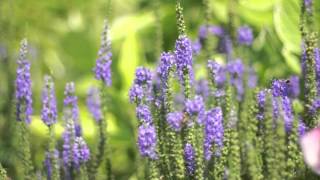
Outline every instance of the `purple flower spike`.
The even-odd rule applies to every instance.
[[[103,114],[101,110],[101,104],[100,93],[99,89],[95,87],[91,87],[88,92],[87,101],[87,106],[94,119],[98,122],[103,118]]]
[[[188,174],[191,175],[193,175],[195,170],[195,153],[193,148],[191,144],[187,143],[184,148],[184,154],[185,162]]]
[[[205,98],[209,97],[210,93],[209,84],[208,86],[208,81],[205,79],[201,79],[197,81],[196,84],[195,88],[196,94],[202,96],[204,98]]]
[[[152,123],[152,117],[151,112],[148,106],[144,105],[140,105],[136,107],[136,111],[137,117],[141,123],[145,123],[150,124]]]
[[[248,77],[248,87],[251,88],[255,88],[257,84],[257,75],[254,69],[253,68],[249,68]]]
[[[141,86],[145,85],[149,85],[150,86],[152,82],[152,74],[150,70],[144,67],[137,67],[135,75],[136,76],[135,83],[136,84],[137,84]]]
[[[205,156],[206,160],[210,160],[212,155],[212,151],[211,151],[213,143],[214,143],[218,148],[215,153],[218,157],[220,154],[220,152],[223,145],[224,128],[223,127],[223,118],[222,111],[220,107],[216,108],[215,108],[208,112],[207,113],[205,124],[205,133],[204,146]]]
[[[97,80],[102,80],[105,84],[107,86],[111,86],[112,82],[111,75],[111,66],[112,62],[111,60],[112,56],[111,47],[111,42],[108,36],[109,35],[108,30],[109,29],[107,21],[103,22],[105,23],[103,31],[101,38],[101,46],[98,53],[98,58],[96,61],[96,66],[94,70],[95,71],[95,75]]]
[[[202,40],[207,38],[207,33],[208,35],[207,30],[207,29],[206,25],[201,25],[203,26],[200,26],[198,33],[198,37]]]
[[[224,84],[226,80],[226,76],[224,67],[217,63],[217,62],[210,60],[208,60],[208,62],[207,66],[212,74],[214,79],[215,84],[216,82],[217,87],[223,87]]]
[[[198,55],[199,55],[202,48],[202,45],[199,39],[196,39],[196,40],[192,42],[192,44],[193,54]]]
[[[20,121],[24,121],[29,124],[31,123],[31,116],[33,111],[32,106],[32,90],[31,85],[30,62],[26,59],[27,53],[27,41],[25,38],[21,43],[20,54],[19,58],[17,62],[18,65],[16,73],[17,73],[16,78],[15,85],[16,83],[16,90],[15,94],[16,98],[16,110],[17,120]]]
[[[192,44],[190,40],[185,36],[180,36],[177,40],[175,46],[175,57],[177,68],[178,74],[181,79],[183,79],[183,74],[184,74],[186,70],[188,70],[190,74],[188,75],[191,75],[192,71]]]
[[[172,113],[168,113],[166,118],[167,120],[167,122],[172,129],[177,132],[181,130],[182,126],[182,124],[184,116],[182,112],[170,112]]]
[[[315,63],[316,71],[316,75],[317,87],[318,95],[320,95],[320,50],[319,48],[315,48],[314,51]]]
[[[287,96],[288,94],[288,87],[285,81],[281,80],[274,80],[272,83],[272,94],[274,97]]]
[[[304,121],[299,120],[298,127],[298,131],[299,137],[301,137],[306,133],[307,129],[306,125],[302,122]]]
[[[155,127],[151,124],[144,124],[140,126],[138,130],[138,145],[141,156],[150,158],[151,159],[157,159],[158,157],[156,153],[156,143],[157,145],[156,132]]]
[[[209,33],[211,33],[213,35],[220,37],[222,37],[225,33],[223,28],[219,26],[217,26],[213,25],[209,27]]]
[[[246,26],[241,26],[243,27],[239,27],[237,31],[238,41],[239,44],[250,46],[252,44],[253,40],[253,36],[252,29],[250,27]]]
[[[204,111],[204,102],[202,97],[200,96],[194,96],[196,97],[192,100],[188,99],[187,101],[186,99],[185,106],[185,111],[191,116],[195,116]]]
[[[134,84],[133,85],[130,89],[129,92],[129,98],[131,103],[135,102],[136,103],[142,102],[140,101],[142,100],[144,96],[144,92],[143,89],[140,85]]]
[[[297,98],[299,96],[300,92],[300,88],[299,77],[297,76],[291,76],[290,79],[287,84],[288,88],[288,96],[291,98]]]
[[[167,82],[168,77],[170,69],[171,69],[174,64],[174,55],[173,57],[172,53],[163,52],[161,55],[160,59],[160,63],[158,67],[157,72],[160,77],[162,81],[163,82]]]
[[[286,132],[290,132],[292,128],[293,119],[294,117],[292,107],[292,103],[290,99],[288,98],[290,97],[285,96],[283,97],[282,98],[282,103],[283,113],[283,117],[284,119]]]
[[[257,118],[259,120],[263,120],[264,118],[264,109],[266,97],[266,90],[262,90],[257,94],[257,98],[259,113],[258,111]]]
[[[241,101],[244,93],[243,76],[244,70],[244,66],[241,60],[239,58],[238,60],[232,61],[227,65],[227,68],[230,74],[230,83],[236,88],[237,92],[237,99]]]
[[[82,137],[76,137],[75,140],[73,148],[73,162],[75,166],[75,167],[79,168],[81,164],[83,164],[87,162],[89,160],[90,156],[90,151],[86,143]]]
[[[46,169],[47,176],[47,180],[51,180],[52,174],[52,167],[51,160],[51,156],[49,152],[46,152],[45,154],[45,158],[44,165]]]
[[[71,120],[73,121],[75,130],[76,136],[81,136],[81,127],[79,123],[79,116],[78,101],[77,97],[75,94],[75,86],[73,82],[70,82],[66,84],[64,95],[65,95],[64,104],[65,108],[64,109],[64,117],[66,121]]]
[[[45,81],[45,85],[42,92],[42,103],[41,118],[43,121],[47,126],[51,126],[52,124],[56,123],[57,119],[57,112],[56,99],[54,89],[54,84],[51,77],[49,76],[45,76],[44,81]]]

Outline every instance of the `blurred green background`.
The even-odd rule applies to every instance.
[[[11,176],[17,173],[14,169],[16,161],[14,148],[14,129],[9,121],[14,121],[14,85],[16,62],[18,55],[19,43],[22,38],[26,37],[30,44],[29,59],[32,64],[32,74],[34,98],[34,114],[31,126],[32,140],[32,150],[36,167],[40,169],[43,161],[47,138],[46,128],[40,120],[41,92],[44,74],[50,74],[54,77],[60,113],[62,108],[64,86],[66,82],[72,81],[76,82],[76,92],[79,97],[79,106],[85,137],[91,147],[95,146],[97,142],[94,121],[86,109],[85,99],[88,88],[97,83],[94,79],[93,69],[100,42],[100,36],[107,11],[107,0],[47,0],[43,1],[35,0],[0,0],[0,7],[0,131],[1,135],[0,146],[0,161],[8,170]],[[156,29],[154,11],[154,0],[112,0],[110,20],[113,58],[112,70],[113,74],[113,85],[110,89],[110,99],[108,119],[112,162],[116,179],[123,179],[134,178],[134,173],[137,167],[137,152],[135,142],[136,120],[133,106],[128,103],[128,90],[134,77],[135,68],[140,65],[154,67],[158,59],[155,53]],[[255,39],[253,46],[249,49],[252,62],[258,73],[260,84],[268,84],[270,78],[277,77],[286,77],[290,74],[300,74],[300,43],[299,22],[300,0],[239,0],[234,8],[238,25],[248,25],[253,28]],[[163,50],[172,50],[177,34],[175,15],[175,0],[161,0],[159,11],[163,36]],[[199,26],[204,23],[204,10],[201,0],[182,0],[187,28],[187,34],[194,40],[197,36]],[[228,22],[228,0],[210,0],[212,24],[222,25]],[[62,120],[60,114],[57,138],[60,138],[62,130]],[[319,1],[316,1],[316,12],[320,11]],[[316,22],[319,28],[319,12]]]

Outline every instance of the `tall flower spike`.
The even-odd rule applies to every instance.
[[[141,86],[137,84],[132,84],[134,85],[130,88],[129,93],[129,98],[131,103],[134,103],[139,104],[142,100],[144,96],[144,92],[142,87]]]
[[[160,63],[158,67],[157,72],[160,77],[162,81],[163,82],[167,82],[168,76],[169,76],[169,72],[172,67],[174,64],[174,58],[173,54],[169,52],[167,53],[168,52],[163,52],[161,55],[160,59]]]
[[[181,0],[176,0],[176,13],[177,23],[179,35],[184,35],[185,33],[185,28],[186,30],[183,14],[183,9],[181,5]]]
[[[187,143],[184,148],[184,153],[186,168],[189,175],[193,175],[195,170],[195,154],[194,149],[191,144]]]
[[[16,82],[16,94],[15,92],[17,102],[16,103],[16,110],[17,120],[20,121],[24,121],[29,124],[31,123],[31,116],[33,111],[32,106],[32,91],[31,86],[30,63],[27,59],[27,40],[25,39],[21,41],[20,53],[19,58],[17,62],[18,65],[17,70],[17,74],[15,84]]]
[[[64,117],[66,121],[71,120],[72,120],[75,127],[75,130],[76,136],[81,136],[82,132],[81,127],[79,123],[79,116],[78,101],[77,97],[75,94],[75,86],[73,82],[70,82],[66,84],[64,95],[65,95],[64,104],[65,108],[64,109]]]
[[[222,111],[220,107],[217,107],[207,112],[205,124],[205,133],[204,146],[205,158],[208,162],[211,159],[213,147],[217,147],[217,149],[215,148],[215,155],[219,156],[223,145],[223,137],[224,133],[223,122],[223,118]]]
[[[319,96],[320,94],[320,50],[319,48],[315,48],[314,51],[315,64],[316,72],[317,89],[317,92]]]
[[[88,92],[87,101],[87,106],[94,119],[98,122],[103,118],[103,114],[101,110],[101,104],[100,93],[99,89],[95,87],[91,87]]]
[[[95,75],[97,80],[102,80],[106,86],[111,86],[112,81],[111,76],[111,66],[112,62],[111,60],[112,56],[111,47],[111,43],[109,35],[109,27],[108,22],[106,19],[104,22],[104,26],[103,31],[101,37],[101,44],[100,48],[98,52],[98,58],[96,61],[96,66],[94,70],[95,71]]]
[[[178,74],[181,80],[185,81],[185,77],[183,76],[188,75],[190,80],[191,77],[192,71],[192,63],[193,65],[192,58],[192,44],[190,40],[190,39],[185,36],[178,36],[180,37],[176,40],[175,49],[175,57],[177,68]]]
[[[57,119],[57,112],[56,99],[55,95],[54,84],[51,77],[46,75],[44,79],[45,85],[42,92],[42,105],[41,118],[43,121],[47,126],[51,126],[52,124],[56,123]]]
[[[155,127],[151,124],[141,124],[138,130],[138,145],[141,156],[150,158],[151,159],[157,159],[158,157],[156,153],[156,146],[157,142],[156,135],[156,131]]]

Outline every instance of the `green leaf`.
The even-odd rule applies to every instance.
[[[301,72],[300,64],[299,61],[298,57],[291,53],[288,49],[284,48],[282,50],[282,54],[285,58],[285,60],[287,64],[291,69],[294,73],[300,74]]]
[[[133,75],[140,59],[141,59],[139,46],[136,33],[130,33],[126,38],[123,43],[121,48],[119,61],[118,66],[120,74],[121,74],[123,87],[122,89],[126,95],[133,81],[134,76]]]
[[[277,0],[275,5],[274,12],[274,26],[277,34],[287,50],[291,52],[298,53],[300,52],[300,48],[301,40],[299,29],[299,13],[298,13],[300,9],[299,6],[299,1],[297,0]]]

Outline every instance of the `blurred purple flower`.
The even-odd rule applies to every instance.
[[[76,137],[75,140],[73,147],[73,162],[76,168],[79,168],[81,164],[83,164],[87,162],[90,158],[90,151],[86,143],[82,137]]]
[[[151,124],[141,124],[138,130],[138,145],[141,156],[145,157],[149,157],[151,159],[157,159],[156,148],[157,141],[156,136],[156,131],[155,127]]]
[[[20,53],[19,58],[17,62],[18,66],[16,72],[17,73],[16,78],[15,85],[16,83],[16,90],[15,94],[16,98],[16,110],[17,120],[20,121],[24,120],[26,123],[30,124],[31,122],[31,116],[33,111],[32,106],[32,93],[30,67],[30,62],[26,59],[27,53],[27,40],[25,39],[21,41]]]
[[[214,61],[210,60],[208,60],[208,62],[207,66],[209,70],[213,77],[212,77],[217,87],[220,88],[224,86],[226,80],[226,76],[225,69],[223,66]]]
[[[136,108],[136,112],[138,120],[139,118],[140,123],[144,123],[151,124],[152,122],[152,117],[151,112],[148,106],[144,105],[138,105]]]
[[[186,168],[189,175],[193,175],[195,170],[195,154],[194,149],[191,144],[187,143],[184,148],[184,155]]]
[[[191,116],[195,116],[204,111],[204,105],[203,98],[200,96],[195,96],[195,98],[191,100],[191,99],[186,100],[185,105],[185,111]]]
[[[182,126],[182,124],[184,116],[182,112],[171,112],[169,113],[168,113],[166,118],[167,122],[172,129],[177,132],[181,130]]]
[[[87,99],[87,106],[94,119],[98,122],[103,118],[103,114],[101,110],[101,104],[100,93],[99,89],[95,87],[91,87],[88,92]]]
[[[45,76],[44,81],[45,81],[45,85],[42,92],[42,103],[41,118],[46,125],[49,126],[57,122],[57,112],[56,99],[54,87],[54,84],[51,77],[49,76]]]
[[[253,40],[253,36],[252,29],[250,27],[246,26],[242,26],[238,28],[237,33],[238,43],[244,45],[250,46],[252,44]]]

